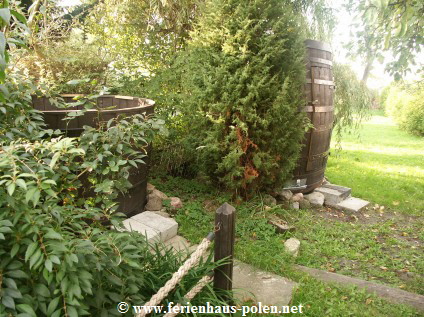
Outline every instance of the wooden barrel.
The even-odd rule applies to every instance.
[[[32,96],[33,107],[43,113],[44,119],[46,124],[49,129],[61,129],[68,137],[78,137],[83,131],[83,125],[94,126],[98,126],[99,122],[106,122],[113,118],[138,114],[145,114],[149,115],[154,113],[154,101],[143,98],[124,96],[104,95],[97,98],[97,108],[103,109],[100,112],[96,109],[89,109],[81,116],[76,117],[67,124],[63,119],[69,112],[83,109],[83,106],[79,106],[65,109],[55,107],[48,98]],[[120,194],[118,198],[119,207],[117,211],[130,215],[143,211],[146,202],[147,192],[147,180],[149,165],[147,160],[146,164],[142,164],[137,168],[131,168],[129,178],[132,186],[125,195]],[[91,187],[87,179],[81,179],[83,185],[79,193],[84,197],[91,197],[95,195],[94,191],[86,189]],[[76,102],[75,97],[80,95],[62,95],[61,97],[68,103]],[[148,159],[149,155],[145,157]]]
[[[313,126],[305,135],[302,152],[293,175],[291,186],[293,192],[302,192],[306,193],[310,192],[322,184],[329,153],[334,117],[334,104],[333,104],[335,85],[332,70],[332,54],[330,46],[324,43],[312,40],[306,40],[305,43],[307,51],[306,58],[306,68],[307,66],[306,81],[304,91],[306,100],[306,104],[301,111],[305,111]]]

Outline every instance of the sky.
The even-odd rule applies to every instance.
[[[341,63],[349,64],[355,72],[358,78],[361,79],[364,68],[360,60],[353,60],[347,57],[347,50],[342,46],[350,41],[350,26],[353,21],[353,16],[342,7],[343,1],[337,0],[330,0],[330,2],[337,11],[338,24],[337,24],[332,45],[334,55],[334,59]],[[391,83],[392,79],[384,70],[384,65],[380,64],[376,61],[374,64],[367,82],[368,88],[379,90]],[[58,5],[65,6],[71,6],[80,4],[81,0],[61,0]],[[414,74],[410,74],[405,78],[410,79],[415,78]],[[424,56],[422,53],[420,57]]]

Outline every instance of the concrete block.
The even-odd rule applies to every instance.
[[[156,242],[160,241],[160,232],[133,219],[130,218],[123,221],[124,228],[128,231],[135,231],[146,236],[149,243],[150,242]]]
[[[286,278],[271,273],[258,270],[247,264],[236,261],[233,270],[233,291],[236,298],[242,301],[247,301],[252,299],[257,302],[261,302],[264,305],[286,306],[291,302],[293,291],[298,284]]]
[[[347,211],[352,212],[358,212],[370,204],[370,202],[357,198],[353,197],[349,197],[338,204],[337,203],[336,208]]]
[[[155,213],[150,211],[146,211],[136,215],[130,218],[143,224],[144,225],[149,227],[159,232],[160,232],[160,241],[166,241],[176,236],[178,229],[178,223],[174,219],[170,218],[166,218]]]
[[[321,186],[322,188],[326,188],[336,190],[342,193],[344,199],[348,198],[351,194],[351,188],[346,187],[332,184],[328,183]]]
[[[319,187],[315,189],[315,192],[319,193],[323,195],[324,195],[324,204],[328,206],[334,206],[336,205],[345,199],[347,198],[345,197],[344,197],[343,193],[338,191],[334,189],[323,187]]]

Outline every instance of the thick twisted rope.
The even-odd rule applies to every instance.
[[[206,275],[183,297],[188,301],[192,300],[203,288],[207,284],[212,281],[213,277],[208,275]],[[182,305],[178,303],[178,304],[172,307],[172,312],[168,312],[168,313],[163,316],[165,317],[173,317],[177,316],[180,312],[180,308]]]
[[[214,238],[214,234],[210,233],[200,244],[197,248],[191,255],[189,259],[174,273],[171,279],[167,281],[165,285],[154,295],[153,295],[149,301],[144,304],[147,309],[140,313],[136,314],[136,317],[145,317],[149,312],[149,307],[156,306],[169,294],[188,272],[188,271],[198,263],[201,257],[205,252],[208,248]]]

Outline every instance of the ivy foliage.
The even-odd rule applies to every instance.
[[[239,194],[243,195],[253,190],[282,183],[288,178],[295,164],[299,152],[305,125],[304,118],[298,111],[298,107],[303,105],[302,87],[305,77],[303,34],[299,25],[304,22],[295,14],[291,4],[272,0],[257,0],[246,3],[232,0],[216,0],[208,2],[188,44],[188,49],[179,59],[178,68],[183,69],[181,81],[184,87],[184,103],[179,111],[189,124],[188,132],[194,139],[193,146],[197,147],[197,156],[203,171]]]

